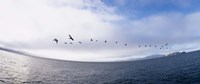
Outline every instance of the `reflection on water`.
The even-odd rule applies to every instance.
[[[19,55],[14,54],[10,53],[8,54],[4,52],[1,52],[0,55],[1,56],[0,59],[1,60],[0,63],[1,68],[0,72],[1,70],[1,75],[0,79],[5,82],[7,83],[11,82],[10,83],[14,82],[17,83],[21,83],[23,81],[27,80],[28,76],[30,73],[31,67],[29,65],[31,62],[30,58],[21,56]]]
[[[87,63],[75,62],[63,61],[44,59],[24,56],[13,54],[8,53],[1,51],[0,52],[0,84],[148,84],[146,83],[152,84],[159,84],[163,83],[168,84],[181,84],[196,83],[196,84],[200,83],[200,57],[199,52],[191,53],[189,57],[186,53],[180,56],[174,56],[163,58],[149,60],[130,62],[126,62],[104,63]]]

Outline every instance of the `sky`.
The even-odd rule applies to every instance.
[[[0,0],[0,47],[3,47],[17,50],[33,54],[41,57],[65,60],[82,61],[116,61],[142,58],[149,55],[160,54],[167,54],[179,51],[188,51],[199,50],[200,40],[200,2],[199,0],[129,0]],[[164,48],[171,48],[169,49],[159,49],[159,47],[164,45],[169,44]],[[59,40],[58,44],[52,41],[55,37]],[[69,38],[69,33],[76,41],[71,41]],[[156,46],[160,46],[157,48],[153,47],[149,47],[149,45]],[[68,42],[73,42],[72,46]],[[91,38],[95,41],[90,42]],[[105,39],[109,42],[104,43]],[[77,43],[81,40],[82,44]],[[144,45],[148,45],[148,47],[144,47]],[[96,39],[99,42],[95,42]],[[68,44],[64,44],[66,41]],[[137,46],[141,45],[141,47]]]

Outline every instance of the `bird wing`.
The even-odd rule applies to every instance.
[[[71,39],[73,41],[74,40],[70,34],[69,36],[70,38],[68,39]]]
[[[72,38],[71,35],[69,35],[70,39]]]
[[[57,41],[57,39],[53,39],[53,41]]]

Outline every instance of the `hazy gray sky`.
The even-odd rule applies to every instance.
[[[88,0],[0,0],[0,46],[8,48],[15,49],[35,54],[39,56],[58,59],[84,61],[110,61],[123,60],[131,58],[138,58],[153,54],[168,53],[178,51],[187,51],[199,49],[200,41],[200,7],[197,0],[172,0],[159,2],[161,1],[159,0]],[[139,48],[138,45],[154,45],[161,46],[167,43],[169,44],[170,50],[161,50],[158,48]],[[73,45],[65,45],[64,42],[70,42],[68,35],[69,33],[74,37],[75,41]],[[60,43],[56,44],[53,41],[54,37],[58,39]],[[91,37],[92,38],[99,41],[97,42],[90,42]],[[105,39],[109,42],[107,44],[103,43]],[[84,43],[81,45],[77,43],[79,41]],[[126,42],[129,46],[123,46]],[[120,43],[115,44],[115,40]]]

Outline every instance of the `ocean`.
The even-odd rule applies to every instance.
[[[48,59],[21,55],[4,51],[0,51],[0,84],[200,84],[200,51],[198,51],[170,56],[158,58],[145,60],[132,61],[118,62],[81,62],[67,61]]]

